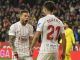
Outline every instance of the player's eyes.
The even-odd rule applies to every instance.
[[[24,17],[30,17],[28,15],[24,15]]]
[[[27,15],[24,15],[24,17],[27,17]]]

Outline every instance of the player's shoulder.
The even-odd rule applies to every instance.
[[[45,17],[43,17],[39,19],[38,22],[39,23],[44,23],[45,19]]]
[[[55,18],[61,23],[63,22],[57,17],[55,15],[54,18]]]
[[[70,28],[67,29],[71,32],[72,32],[74,31]]]
[[[30,24],[28,23],[25,25],[31,28],[32,28],[34,27]]]
[[[54,19],[54,21],[62,23],[62,22],[59,18],[54,15],[49,15],[51,16],[49,17]]]
[[[62,25],[63,23],[59,18],[54,15],[52,15],[55,20],[56,18],[57,22],[60,22],[58,23]]]
[[[43,21],[48,19],[52,17],[54,17],[54,15],[47,15],[43,17],[38,20]]]
[[[15,27],[15,26],[19,25],[19,22],[17,22],[13,24],[12,23],[11,27]]]
[[[20,24],[20,21],[17,22],[11,25],[16,25]]]
[[[38,20],[41,21],[42,21],[46,18],[44,17],[43,17]]]

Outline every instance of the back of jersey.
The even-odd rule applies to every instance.
[[[48,41],[49,42],[51,39],[52,41],[57,41],[58,40],[58,36],[59,36],[60,32],[62,33],[62,32],[65,32],[63,31],[64,30],[63,23],[58,18],[53,15],[48,15],[46,17],[44,17],[44,19],[45,21],[44,21],[43,30],[42,31],[43,33],[42,33],[42,40],[45,41],[45,42]],[[45,40],[47,40],[45,41]],[[62,31],[61,30],[62,30]]]
[[[39,20],[37,27],[37,31],[41,31],[42,33],[41,37],[42,37],[41,41],[42,39],[42,43],[40,49],[40,53],[53,53],[58,52],[58,44],[57,40],[60,33],[64,33],[64,29],[63,24],[58,18],[53,15],[48,15],[44,17]]]

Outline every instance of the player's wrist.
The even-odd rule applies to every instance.
[[[33,50],[30,46],[30,56],[34,55],[33,54]]]
[[[12,47],[13,52],[16,52],[16,50],[14,46],[10,45],[11,49]]]

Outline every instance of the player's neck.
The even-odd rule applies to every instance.
[[[46,11],[46,15],[52,15],[53,13],[48,11],[47,13]]]
[[[20,20],[21,25],[23,26],[27,25],[25,24]]]
[[[69,28],[70,27],[66,27],[65,30]]]

